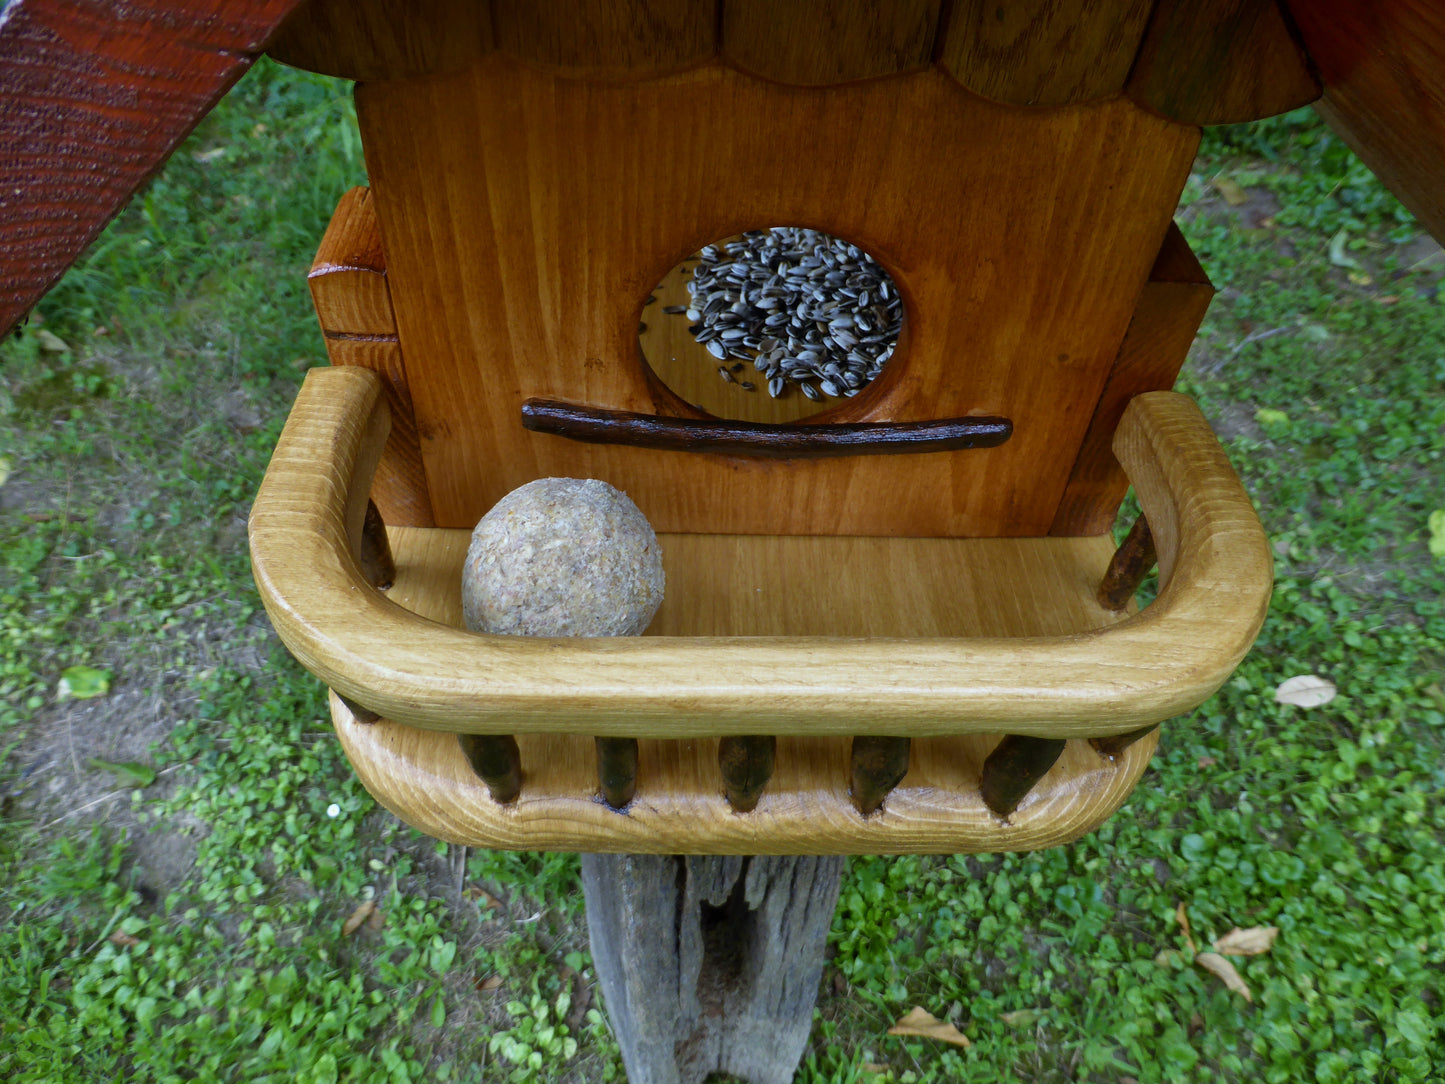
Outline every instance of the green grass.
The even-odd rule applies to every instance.
[[[0,1076],[7,1080],[621,1080],[618,1051],[594,1002],[574,856],[450,850],[401,826],[364,794],[331,738],[321,688],[276,647],[257,605],[245,555],[243,517],[305,368],[325,361],[303,278],[336,197],[364,177],[346,87],[264,63],[241,84],[40,307],[40,317],[0,347],[0,798]],[[1437,1021],[1445,1011],[1445,562],[1429,552],[1429,514],[1445,507],[1445,266],[1411,257],[1417,227],[1347,151],[1305,113],[1209,135],[1180,212],[1186,233],[1220,290],[1182,383],[1216,422],[1274,540],[1278,586],[1260,642],[1227,687],[1189,718],[1173,721],[1144,783],[1113,821],[1076,844],[1034,855],[858,859],[849,864],[803,1081],[1428,1081],[1445,1075]],[[1252,1005],[1193,964],[1175,912],[1184,904],[1199,948],[1235,926],[1279,926],[1272,951],[1238,962]],[[956,1022],[975,1044],[965,1051],[884,1034],[915,1003]],[[1274,687],[1297,673],[1329,677],[1341,695],[1311,712],[1274,703]],[[91,700],[61,700],[60,673],[81,664],[110,674],[109,691]],[[369,901],[382,919],[345,935],[346,919]],[[154,769],[129,778],[90,759]]]

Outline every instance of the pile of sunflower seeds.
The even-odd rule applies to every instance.
[[[890,276],[865,252],[848,242],[817,231],[790,226],[744,233],[740,239],[702,248],[688,284],[690,306],[671,306],[665,312],[686,312],[692,334],[719,362],[750,362],[766,383],[768,393],[777,399],[794,386],[810,400],[853,396],[878,375],[895,350],[901,324],[902,304]],[[753,385],[734,376],[743,366],[718,365],[719,376],[750,391]]]

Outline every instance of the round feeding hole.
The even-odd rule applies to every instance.
[[[903,317],[903,304],[892,278],[867,252],[843,239],[801,227],[775,227],[749,232],[708,245],[668,273],[643,308],[640,340],[644,358],[661,381],[686,402],[716,417],[748,421],[787,422],[839,406],[876,379],[895,352]]]

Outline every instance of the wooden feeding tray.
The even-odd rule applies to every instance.
[[[272,620],[291,651],[362,714],[333,696],[333,718],[350,760],[376,799],[409,822],[443,839],[478,846],[679,853],[954,852],[1039,848],[1076,838],[1113,813],[1142,773],[1155,743],[1151,735],[1112,759],[1076,740],[1008,819],[992,814],[979,795],[980,770],[1001,733],[1087,740],[1137,731],[1197,705],[1222,683],[1251,643],[1268,605],[1271,559],[1259,524],[1212,433],[1190,400],[1170,392],[1141,396],[1129,407],[1114,442],[1157,540],[1162,586],[1156,601],[1140,613],[1113,612],[1098,603],[1098,588],[1113,548],[1107,537],[978,539],[662,535],[669,595],[649,635],[637,638],[557,640],[473,635],[460,629],[460,567],[468,531],[399,527],[389,531],[397,575],[386,593],[369,584],[358,557],[371,474],[387,438],[389,414],[379,377],[362,368],[311,372],[280,441],[250,520],[256,577]],[[849,741],[854,734],[913,737],[913,767],[877,814],[862,816],[849,795]],[[777,767],[754,811],[732,812],[717,768],[720,737],[778,734]],[[519,735],[524,783],[516,801],[498,804],[471,770],[454,736],[463,732]],[[620,812],[599,799],[593,736],[641,738],[636,798]]]
[[[602,851],[742,854],[1010,850],[1059,844],[1113,813],[1145,769],[1159,721],[1194,708],[1225,679],[1256,635],[1269,597],[1272,560],[1252,508],[1198,410],[1170,389],[1212,290],[1171,218],[1199,142],[1199,121],[1125,81],[1160,64],[1140,7],[1116,10],[1106,85],[1024,86],[1012,59],[984,48],[983,8],[846,5],[828,19],[731,2],[650,6],[493,4],[489,21],[446,8],[422,22],[439,36],[399,39],[384,5],[366,35],[318,32],[341,8],[315,7],[272,45],[283,58],[353,78],[371,188],[345,194],[323,240],[309,279],[334,369],[309,375],[252,512],[253,563],[266,606],[288,647],[333,689],[336,728],[362,779],[382,803],[425,832],[470,845]],[[691,329],[661,328],[647,297],[679,303],[678,267],[708,246],[781,226],[826,233],[886,271],[899,329],[886,365],[814,412],[798,396],[742,398],[714,364],[688,368]],[[543,476],[598,477],[630,495],[660,534],[667,600],[647,636],[558,640],[473,635],[460,628],[460,566],[469,529],[506,492]],[[1132,481],[1158,547],[1162,592],[1141,614],[1099,603],[1114,516]],[[1282,24],[1264,19],[1264,108],[1306,100],[1317,89]],[[360,548],[386,538],[396,562],[393,585],[376,586]]]

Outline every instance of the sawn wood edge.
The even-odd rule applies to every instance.
[[[1222,684],[1253,641],[1266,611],[1272,576],[1271,554],[1251,505],[1197,406],[1183,396],[1164,391],[1136,397],[1121,422],[1115,446],[1157,538],[1163,588],[1146,611],[1110,628],[1073,636],[1006,638],[651,637],[556,640],[475,635],[411,614],[366,584],[355,559],[368,483],[388,427],[379,379],[370,371],[329,369],[308,373],[250,515],[253,568],[264,604],[285,644],[307,668],[338,692],[390,719],[437,731],[687,738],[728,734],[937,736],[998,731],[1056,737],[1086,737],[1127,732],[1194,708]]]

